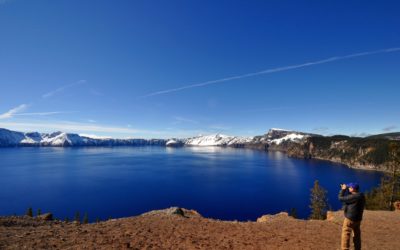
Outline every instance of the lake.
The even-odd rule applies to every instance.
[[[34,213],[39,208],[44,212],[51,212],[58,218],[73,217],[77,210],[82,215],[87,212],[91,221],[97,218],[104,219],[138,215],[151,210],[177,206],[196,210],[206,217],[228,220],[254,220],[264,214],[269,214],[296,208],[299,217],[306,218],[309,214],[309,194],[315,180],[319,180],[321,185],[328,190],[329,202],[333,209],[339,209],[341,205],[336,198],[341,184],[354,181],[360,183],[362,192],[379,184],[381,173],[351,169],[343,165],[317,160],[307,160],[291,158],[280,152],[264,152],[248,149],[223,148],[219,147],[194,147],[172,148],[155,146],[151,147],[99,147],[65,148],[43,147],[0,148],[0,215],[24,214],[28,207],[33,207]]]

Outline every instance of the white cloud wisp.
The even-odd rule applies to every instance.
[[[65,90],[74,86],[80,85],[86,83],[86,80],[79,80],[79,81],[66,85],[65,85],[54,90],[49,92],[42,95],[42,98],[48,98],[53,96],[58,93],[63,92]]]
[[[90,132],[91,133],[98,132],[102,133],[119,134],[144,134],[157,135],[164,134],[164,132],[160,131],[141,130],[139,129],[119,127],[113,126],[97,125],[84,123],[68,122],[60,122],[62,121],[54,122],[32,121],[28,121],[26,122],[0,122],[0,127],[8,128],[25,131],[40,130],[55,131],[55,130],[67,132],[78,133]]]
[[[233,76],[225,78],[198,83],[197,84],[185,85],[181,87],[174,88],[153,92],[146,95],[139,97],[141,98],[145,98],[165,94],[171,93],[193,88],[202,87],[209,85],[240,79],[261,75],[268,74],[296,69],[313,66],[342,60],[378,54],[396,52],[400,51],[400,47],[395,48],[391,48],[372,51],[351,54],[343,56],[337,56],[321,60],[294,65],[279,67],[241,75]]]
[[[76,111],[53,111],[51,112],[38,112],[26,113],[22,113],[14,114],[17,116],[48,116],[52,115],[63,114],[76,113]]]
[[[16,115],[20,112],[25,110],[28,106],[27,104],[22,104],[18,106],[14,108],[13,108],[6,112],[2,114],[0,114],[0,119],[6,119],[11,118]]]

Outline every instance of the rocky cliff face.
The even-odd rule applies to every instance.
[[[378,139],[358,138],[342,136],[324,137],[315,137],[311,136],[298,143],[288,143],[283,149],[290,157],[310,158],[321,159],[344,164],[350,167],[369,170],[375,170],[388,172],[392,171],[396,160],[394,156],[400,156],[400,141],[396,141],[384,139]]]
[[[263,150],[273,150],[286,152],[288,148],[292,145],[297,145],[302,143],[308,138],[312,136],[318,137],[319,135],[295,131],[286,130],[278,129],[270,129],[267,133],[261,136],[255,136],[252,141],[249,142],[244,145],[245,147]]]
[[[388,134],[363,138],[358,137],[340,136],[342,135],[325,137],[320,135],[275,129],[271,129],[268,133],[262,136],[257,136],[250,142],[244,145],[245,147],[268,151],[281,151],[286,153],[289,157],[293,157],[309,159],[313,158],[316,159],[326,160],[343,164],[353,168],[368,170],[374,170],[388,172],[392,171],[399,164],[400,150],[400,140],[397,140],[397,133],[391,133],[389,138]]]

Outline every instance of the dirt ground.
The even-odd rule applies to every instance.
[[[0,249],[320,249],[340,249],[341,224],[343,219],[341,211],[333,213],[333,218],[329,221],[299,220],[283,215],[268,217],[265,222],[246,222],[222,221],[203,218],[194,212],[185,210],[185,216],[173,214],[168,210],[155,211],[139,216],[112,220],[96,223],[81,225],[56,221],[41,221],[37,219],[28,217],[0,217]],[[400,249],[400,212],[374,211],[366,211],[362,225],[362,239],[363,249]]]

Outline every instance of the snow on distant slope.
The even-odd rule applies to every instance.
[[[79,134],[79,136],[85,137],[93,139],[112,139],[112,137],[106,136],[101,136],[89,134]],[[133,139],[131,138],[126,138],[129,139]]]
[[[85,138],[80,136],[77,134],[68,133],[62,132],[54,132],[56,133],[47,134],[43,134],[42,139],[40,143],[45,146],[71,146],[78,145],[78,146],[82,145],[86,145],[90,140],[89,138]]]
[[[25,139],[25,137],[24,133],[20,132],[12,131],[5,129],[0,129],[0,146],[14,146],[18,145],[21,141]]]
[[[176,140],[172,139],[170,141],[169,139],[166,143],[167,147],[169,145],[174,145],[178,143]]]
[[[287,140],[294,141],[298,141],[304,138],[305,136],[305,135],[294,133],[290,133],[292,134],[289,134],[281,138],[277,139],[275,139],[271,140],[271,143],[274,143],[278,145],[282,143],[284,141],[289,141]]]
[[[225,135],[215,134],[216,135],[212,135],[200,136],[187,139],[186,144],[185,142],[186,145],[197,146],[211,146],[220,145],[226,143],[231,140],[231,137]]]
[[[25,138],[20,142],[23,144],[39,144],[41,142],[42,138],[42,134],[41,134],[37,132],[29,132],[24,134],[25,136]]]
[[[172,139],[168,140],[160,139],[152,139],[148,140],[144,139],[136,139],[132,138],[128,139],[116,139],[85,134],[77,134],[61,132],[47,133],[41,133],[33,132],[25,133],[13,131],[5,129],[0,129],[0,147],[15,146],[101,146],[134,145],[151,145],[174,146],[236,146],[251,143],[273,144],[278,145],[285,141],[292,141],[297,142],[310,135],[305,133],[280,129],[270,129],[268,133],[262,136],[250,137],[240,137],[217,134],[203,136],[199,136],[185,139]]]
[[[290,130],[278,128],[271,128],[270,131],[292,131]]]
[[[184,145],[184,140],[176,139],[170,139],[166,142],[166,146],[169,147],[179,147]]]
[[[30,132],[26,133],[14,131],[9,130],[0,128],[0,147],[19,146],[95,146],[130,145],[163,145],[166,140],[155,140],[133,139],[115,139],[102,137],[94,138],[89,137],[85,136],[81,136],[77,134],[61,132],[47,133]]]
[[[115,139],[102,137],[97,138],[93,138],[76,134],[70,133],[61,132],[47,133],[42,133],[32,132],[26,133],[18,132],[0,128],[0,147],[19,146],[101,146],[134,145],[165,145],[166,140],[160,139]]]
[[[229,136],[221,134],[213,134],[215,135],[200,136],[189,138],[185,141],[185,145],[194,146],[224,146],[236,144],[240,144],[244,143],[249,142],[254,138],[252,137],[239,137]]]

